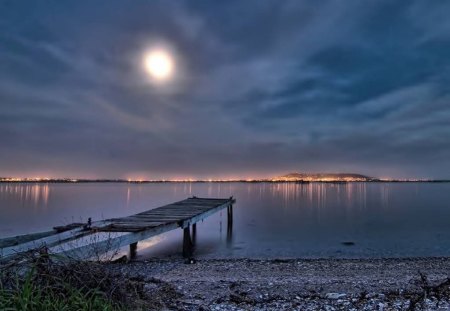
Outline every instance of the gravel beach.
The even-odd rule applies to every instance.
[[[199,260],[189,264],[183,260],[160,260],[138,261],[125,264],[110,264],[110,268],[119,275],[143,280],[145,290],[154,301],[155,309],[164,310],[450,310],[450,290],[448,278],[450,274],[450,258],[417,258],[413,259],[322,259],[256,260],[244,259],[222,260]]]

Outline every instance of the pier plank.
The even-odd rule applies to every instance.
[[[14,246],[31,241],[49,236],[53,235],[57,233],[59,233],[55,230],[50,230],[50,231],[28,234],[11,237],[2,239],[0,239],[0,248],[4,248]]]
[[[45,246],[46,247],[52,247],[57,245],[75,240],[92,234],[92,230],[81,227],[77,227],[77,228],[48,236],[32,240],[28,240],[27,242],[12,246],[0,248],[0,261],[2,261],[10,256],[14,256],[14,255]],[[102,226],[108,224],[108,222],[102,221],[94,222],[93,221],[92,225]]]

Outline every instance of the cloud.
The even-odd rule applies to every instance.
[[[450,155],[449,115],[450,42],[445,3],[379,1],[362,4],[356,1],[325,1],[320,4],[295,1],[229,1],[225,3],[170,1],[135,2],[101,1],[91,4],[75,1],[45,3],[4,1],[0,8],[0,175],[23,175],[42,172],[54,176],[126,177],[137,172],[149,178],[180,176],[197,177],[258,175],[263,176],[294,170],[342,171],[352,170],[375,176],[394,173],[400,177],[426,177],[449,178],[450,166],[445,160]],[[163,43],[176,56],[177,78],[163,88],[151,84],[142,68],[142,57],[147,49]]]

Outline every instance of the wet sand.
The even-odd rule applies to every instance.
[[[123,264],[110,264],[110,268],[119,274],[144,280],[145,284],[144,288],[157,303],[158,309],[165,310],[450,310],[450,289],[448,279],[450,275],[450,258],[417,258],[415,259],[373,259],[259,260],[240,259],[226,260],[199,260],[192,264],[188,264],[183,260],[153,260]]]

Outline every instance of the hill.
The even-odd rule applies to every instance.
[[[294,172],[296,173],[291,173],[284,175],[272,178],[271,181],[369,181],[378,180],[375,178],[359,174],[351,173],[302,173]]]

